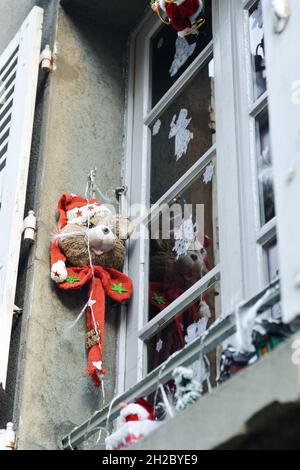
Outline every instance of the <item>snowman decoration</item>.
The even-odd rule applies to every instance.
[[[160,15],[159,12],[159,7],[165,13],[173,27],[177,30],[179,37],[184,37],[194,32],[203,24],[203,20],[200,19],[200,15],[203,9],[204,5],[203,0],[152,0],[152,10]]]

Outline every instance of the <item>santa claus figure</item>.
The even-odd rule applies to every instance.
[[[154,420],[154,406],[144,399],[140,398],[136,402],[131,404],[123,403],[120,405],[121,411],[117,424],[118,429],[105,440],[107,450],[122,450],[127,448],[143,438],[159,426],[160,423]]]
[[[159,8],[161,8],[169,19],[171,24],[177,31],[179,37],[183,37],[195,31],[199,26],[197,22],[203,9],[204,4],[203,0],[152,0],[152,7],[153,11],[158,12]]]

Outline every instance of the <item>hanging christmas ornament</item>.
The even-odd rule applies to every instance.
[[[184,37],[197,32],[198,29],[205,23],[205,19],[201,17],[204,11],[204,0],[151,0],[152,9],[158,16],[163,23],[168,25],[171,24],[177,31],[179,37]]]
[[[60,289],[67,291],[77,290],[87,285],[89,289],[88,300],[84,308],[75,322],[86,312],[88,329],[86,346],[89,351],[87,373],[98,387],[101,383],[101,379],[105,372],[103,365],[104,337],[105,329],[105,295],[120,303],[128,301],[132,294],[132,282],[130,278],[118,270],[122,267],[125,256],[125,241],[130,235],[132,230],[130,222],[126,219],[113,215],[111,211],[95,199],[88,200],[80,196],[64,194],[60,198],[58,204],[59,221],[51,245],[51,277]]]
[[[124,403],[120,405],[121,409],[120,416],[118,419],[116,431],[106,438],[105,442],[107,450],[122,450],[127,448],[146,436],[159,427],[160,423],[154,420],[154,409],[153,405],[141,397],[135,403],[129,404]]]

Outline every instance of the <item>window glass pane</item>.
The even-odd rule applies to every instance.
[[[148,366],[150,371],[155,368],[170,357],[174,353],[178,351],[197,338],[201,336],[220,314],[220,287],[219,282],[214,281],[209,289],[201,295],[197,301],[188,307],[185,311],[178,314],[174,321],[153,337],[148,343]],[[201,364],[197,360],[193,365],[195,379],[199,379],[201,374]],[[156,309],[157,313],[160,311],[160,307],[153,302],[153,309]],[[215,366],[215,359],[211,364],[214,369]]]
[[[259,191],[260,198],[261,220],[262,225],[266,224],[269,221],[275,216],[275,207],[274,196],[273,179],[272,160],[268,113],[267,111],[257,118],[257,161],[258,169]]]
[[[258,99],[267,89],[266,75],[265,60],[264,37],[263,25],[263,21],[262,2],[258,1],[249,12],[250,14],[249,18],[250,36],[251,61],[253,81],[254,93],[254,100]]]
[[[202,68],[195,78],[190,82],[184,90],[172,103],[155,123],[152,130],[151,188],[150,193],[151,203],[155,203],[206,151],[212,146],[214,129],[213,98],[213,61]]]
[[[277,240],[275,239],[265,247],[265,251],[267,259],[267,263],[268,281],[271,282],[279,276],[279,266],[278,249]],[[272,318],[277,319],[281,319],[281,303],[279,302],[273,306],[270,312]]]
[[[206,20],[204,24],[198,31],[197,35],[192,35],[185,38],[179,38],[175,29],[171,26],[163,26],[154,37],[152,41],[152,107],[158,102],[179,77],[188,67],[197,56],[209,43],[212,39],[211,1],[209,0],[206,4],[204,16]]]
[[[213,160],[204,170],[200,176],[181,194],[174,200],[173,204],[162,210],[161,217],[151,223],[149,288],[150,293],[149,304],[149,319],[151,319],[175,300],[199,280],[218,263],[216,176],[216,164]]]
[[[267,256],[268,268],[268,272],[269,280],[270,282],[277,278],[279,275],[279,266],[278,251],[277,240],[275,240],[266,247]]]

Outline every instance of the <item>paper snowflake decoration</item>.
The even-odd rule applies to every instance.
[[[204,173],[203,176],[203,182],[206,184],[210,183],[212,181],[214,174],[215,169],[215,165],[211,162],[206,168]]]
[[[183,156],[187,154],[188,148],[190,141],[194,139],[194,134],[188,128],[192,120],[193,119],[188,117],[189,113],[187,109],[183,108],[180,112],[178,116],[175,114],[170,125],[169,139],[175,138],[175,151],[176,161],[180,160]]]
[[[197,44],[195,43],[191,45],[190,46],[185,38],[180,38],[178,37],[175,44],[176,48],[176,50],[172,64],[169,70],[170,76],[173,77],[177,74],[180,69],[188,60],[194,53],[196,49]]]
[[[172,250],[177,254],[177,260],[180,256],[187,255],[189,249],[192,243],[194,243],[197,235],[198,228],[197,224],[193,224],[192,215],[187,220],[183,222],[179,228],[175,233],[175,244]]]
[[[164,39],[165,38],[161,37],[158,42],[157,44],[157,48],[159,49],[163,46],[164,42]]]
[[[156,344],[156,350],[158,353],[162,350],[163,344],[163,342],[160,338]]]
[[[160,121],[162,120],[157,120],[154,125],[153,127],[152,134],[154,136],[158,135],[161,127],[162,122]]]

